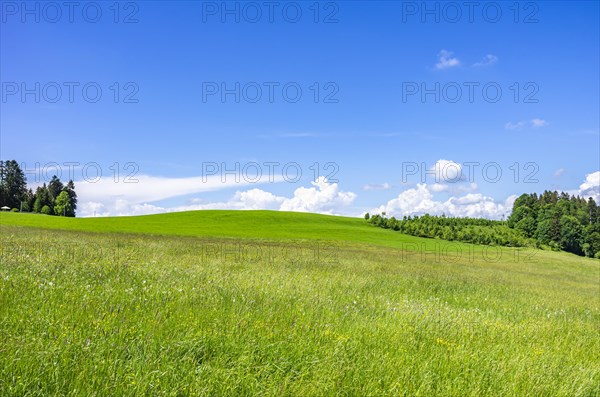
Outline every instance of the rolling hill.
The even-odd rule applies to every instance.
[[[562,252],[481,246],[414,237],[372,226],[360,219],[309,214],[260,211],[202,211],[132,217],[78,219],[14,213],[0,213],[0,396],[41,395],[214,395],[317,396],[322,395],[499,396],[599,396],[600,267],[598,261]],[[314,250],[315,242],[335,242]],[[243,249],[254,248],[249,256]]]

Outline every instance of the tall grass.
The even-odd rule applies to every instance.
[[[356,242],[334,244],[292,241],[157,236],[48,230],[1,225],[0,302],[0,396],[173,396],[220,395],[311,396],[315,395],[406,396],[600,396],[599,337],[600,291],[598,262],[563,253],[541,252],[524,260],[486,260],[479,255],[452,261],[412,252]]]

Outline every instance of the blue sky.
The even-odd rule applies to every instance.
[[[80,2],[76,8],[41,2],[3,2],[1,7],[0,70],[2,84],[0,157],[26,163],[30,185],[43,182],[44,165],[58,163],[66,180],[71,162],[80,199],[79,216],[136,214],[200,208],[263,208],[331,213],[358,216],[367,211],[385,211],[397,215],[428,212],[499,218],[509,212],[515,194],[553,189],[597,197],[600,178],[600,83],[599,2],[480,2],[472,11],[460,2],[296,2],[249,2],[143,2]],[[235,170],[238,163],[241,177],[222,173],[223,169]],[[263,178],[254,178],[258,163]]]

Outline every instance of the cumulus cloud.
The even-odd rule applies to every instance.
[[[478,186],[475,182],[468,183],[469,176],[472,171],[469,167],[466,167],[462,164],[453,160],[439,159],[434,165],[421,171],[420,175],[421,183],[432,182],[426,186],[431,193],[439,193],[444,192],[452,195],[461,194],[477,190]]]
[[[417,184],[416,188],[408,189],[400,193],[398,197],[387,202],[387,204],[381,206],[373,212],[379,213],[384,212],[390,215],[407,215],[417,213],[435,212],[438,208],[438,203],[434,202],[432,194],[427,187],[427,184]]]
[[[579,189],[578,194],[583,197],[592,197],[596,202],[600,201],[600,171],[597,171],[586,175],[585,181],[580,185]]]
[[[492,219],[500,219],[511,211],[516,195],[512,195],[503,202],[497,202],[493,198],[477,193],[469,193],[463,196],[457,197],[451,197],[444,201],[435,200],[433,194],[438,188],[422,183],[413,188],[403,191],[395,198],[373,210],[374,213],[378,213],[385,212],[389,215],[399,217],[413,215],[422,215],[426,213],[433,215],[440,215],[445,214],[449,216],[460,217],[478,217]]]
[[[262,209],[274,209],[283,202],[285,201],[285,198],[277,196],[269,192],[256,188],[242,192],[236,192],[232,201],[232,202],[237,203],[243,209],[249,209],[253,210]]]
[[[449,185],[440,183],[435,183],[429,186],[429,190],[435,193],[444,192],[448,190],[449,189]]]
[[[461,64],[459,59],[453,56],[453,52],[448,51],[443,49],[438,54],[438,61],[435,65],[435,69],[441,70],[459,66]]]
[[[498,57],[492,54],[488,54],[479,62],[473,63],[473,67],[478,67],[489,66],[494,64],[498,61]]]
[[[293,197],[286,197],[274,195],[273,193],[256,188],[244,191],[237,191],[229,200],[220,202],[205,202],[200,199],[192,199],[188,204],[174,207],[164,207],[145,202],[136,202],[130,198],[119,198],[106,200],[102,202],[97,200],[81,201],[78,211],[78,216],[111,216],[140,215],[170,212],[210,209],[224,209],[247,210],[268,209],[285,211],[308,212],[331,214],[338,214],[343,212],[344,208],[352,203],[356,197],[355,193],[341,191],[337,183],[329,183],[325,177],[318,177],[309,188],[299,187],[294,192]]]
[[[78,216],[107,216],[140,215],[180,211],[211,209],[225,209],[248,210],[264,209],[332,214],[348,214],[349,206],[355,201],[356,193],[342,191],[337,183],[332,183],[323,177],[319,177],[308,187],[298,187],[291,197],[280,196],[258,188],[236,191],[227,201],[207,202],[198,198],[189,200],[187,204],[173,207],[165,207],[153,204],[150,199],[159,200],[177,195],[187,194],[191,191],[201,191],[217,190],[224,187],[223,182],[218,178],[199,186],[185,187],[178,185],[183,180],[190,180],[197,183],[199,178],[179,178],[168,183],[174,190],[170,192],[153,192],[164,188],[160,185],[144,186],[140,183],[116,188],[117,183],[90,184],[96,186],[96,191],[81,189],[85,184],[78,184],[77,189],[79,197]],[[465,217],[480,217],[492,219],[500,219],[511,211],[516,196],[512,195],[502,202],[476,192],[477,184],[467,183],[462,176],[462,168],[460,164],[450,160],[441,159],[427,171],[440,181],[432,184],[421,183],[400,193],[397,197],[369,212],[376,213],[384,212],[397,217],[426,214]],[[577,191],[571,192],[584,197],[592,197],[600,203],[600,170],[587,174]],[[140,181],[165,182],[163,178],[139,176]],[[446,195],[447,199],[437,199],[433,196],[440,193]],[[451,183],[455,179],[459,180],[463,183]],[[385,188],[387,184],[377,185]],[[556,174],[563,173],[561,168]]]
[[[329,183],[325,177],[320,177],[312,183],[313,187],[309,188],[301,187],[295,190],[293,198],[284,201],[279,209],[283,211],[313,212],[333,214],[337,208],[349,205],[355,200],[356,194],[352,192],[344,192],[340,190],[337,183]]]
[[[458,182],[464,179],[463,175],[462,166],[460,163],[455,162],[451,160],[439,159],[429,171],[429,174],[433,174],[435,178],[436,183],[441,182],[451,183]]]
[[[465,193],[470,192],[477,190],[478,186],[475,182],[467,184],[453,184],[435,183],[427,186],[431,192],[436,193],[445,192],[453,195]]]

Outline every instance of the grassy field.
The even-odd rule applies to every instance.
[[[0,213],[0,224],[6,225],[30,226],[40,228],[103,232],[136,233],[163,235],[206,237],[257,238],[280,239],[324,239],[340,241],[361,242],[398,247],[401,243],[420,241],[409,236],[398,237],[380,229],[369,227],[363,219],[302,213],[269,211],[229,211],[207,210],[143,216],[94,218],[68,218],[4,212]]]
[[[0,396],[243,396],[247,395],[278,396],[600,396],[600,262],[563,253],[470,245],[418,238],[370,226],[360,219],[262,211],[204,211],[139,217],[78,219],[7,213],[0,214],[1,259],[0,270]]]

